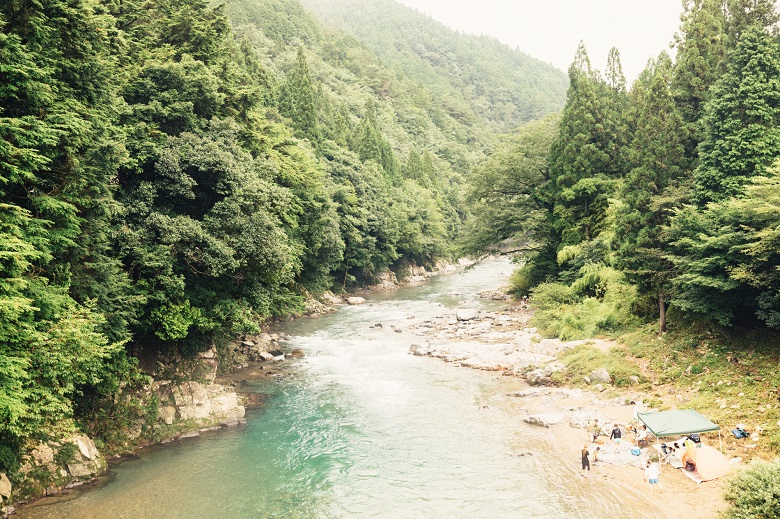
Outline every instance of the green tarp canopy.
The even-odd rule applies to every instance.
[[[720,430],[719,426],[711,421],[701,414],[691,408],[687,410],[674,410],[659,412],[639,413],[638,417],[656,437],[663,437]]]

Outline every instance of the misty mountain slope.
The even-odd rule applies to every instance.
[[[492,38],[461,34],[421,13],[391,0],[302,0],[303,5],[317,15],[325,24],[337,27],[355,36],[386,63],[400,69],[406,74],[424,83],[426,87],[438,95],[453,98],[453,102],[464,102],[496,131],[508,131],[525,122],[562,109],[569,81],[563,72],[518,50],[514,50]]]

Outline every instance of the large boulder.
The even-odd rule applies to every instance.
[[[592,383],[596,384],[600,383],[605,384],[612,384],[612,379],[608,371],[604,368],[599,368],[595,370],[590,374],[590,379]]]
[[[174,422],[176,417],[177,411],[176,407],[167,405],[159,407],[158,412],[158,418],[163,422],[168,425],[172,425]]]
[[[12,486],[8,478],[5,473],[0,473],[0,502],[5,499],[9,499],[11,495],[12,491]]]
[[[367,302],[366,301],[363,297],[352,296],[354,297],[348,297],[346,302],[350,305],[361,305]]]
[[[226,425],[234,425],[239,423],[243,420],[245,413],[245,407],[239,403],[238,395],[233,391],[228,390],[222,386],[213,386],[209,388],[209,395],[212,407],[212,419]]]
[[[456,317],[457,321],[464,322],[474,320],[478,318],[480,314],[479,310],[473,309],[458,309],[456,312]]]
[[[543,372],[546,377],[550,377],[553,374],[561,371],[565,371],[567,368],[565,365],[559,362],[552,362],[546,366],[543,370]]]
[[[217,424],[234,425],[243,421],[245,408],[239,401],[238,395],[231,389],[218,384],[205,385],[198,382],[190,381],[169,387],[174,406],[160,406],[160,419],[169,424],[173,422],[176,417],[181,420],[194,420],[199,427]]]
[[[67,464],[68,473],[74,478],[83,479],[89,479],[101,473],[106,468],[107,464],[105,460],[97,449],[92,439],[85,435],[81,434],[73,436],[67,441],[76,445],[77,449],[74,453],[72,458]]]
[[[408,352],[415,356],[423,356],[430,355],[431,349],[426,345],[412,344]]]

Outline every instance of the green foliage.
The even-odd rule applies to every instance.
[[[281,113],[291,119],[295,128],[304,137],[314,144],[320,143],[321,135],[318,124],[315,94],[303,49],[299,47],[295,64],[282,85],[277,96],[279,109]]]
[[[566,105],[561,119],[559,133],[551,148],[550,156],[552,197],[554,202],[555,230],[562,245],[574,245],[592,239],[602,230],[609,199],[617,185],[616,180],[622,172],[620,167],[625,162],[623,146],[628,134],[625,127],[625,113],[620,112],[620,107],[626,105],[627,99],[619,68],[619,58],[612,53],[610,61],[613,68],[610,72],[611,83],[607,83],[592,69],[585,47],[581,42],[569,72],[570,84]]]
[[[574,291],[570,286],[559,283],[550,282],[546,283],[542,283],[536,286],[533,291],[533,303],[535,308],[542,311],[551,310],[557,310],[564,306],[571,305],[577,301],[577,297]]]
[[[532,292],[531,302],[537,310],[532,320],[533,324],[538,327],[543,334],[557,337],[563,340],[572,340],[589,338],[601,334],[614,334],[635,327],[638,321],[634,315],[637,293],[635,287],[627,283],[623,274],[615,269],[596,264],[587,264],[580,269],[579,276],[570,286],[558,283],[541,283]]]
[[[558,127],[558,118],[551,116],[540,121],[524,125],[512,136],[504,140],[488,161],[478,166],[469,177],[466,199],[471,208],[471,216],[468,222],[468,232],[463,245],[465,251],[472,254],[494,251],[500,243],[532,249],[543,248],[551,233],[549,217],[550,203],[545,194],[549,180],[548,156],[550,147]]]
[[[516,298],[522,297],[528,294],[531,289],[539,285],[534,267],[534,264],[529,262],[524,264],[519,268],[515,269],[510,276],[509,281],[509,293],[513,294]]]
[[[79,449],[75,443],[71,442],[64,442],[57,451],[54,455],[54,460],[58,467],[64,467],[73,460],[74,456]]]
[[[684,145],[687,133],[672,97],[672,64],[668,55],[662,53],[645,71],[632,87],[631,94],[635,122],[634,137],[626,152],[630,168],[619,187],[618,198],[612,201],[608,214],[614,221],[613,247],[616,251],[614,264],[626,273],[633,282],[638,284],[644,293],[651,294],[663,306],[670,295],[669,280],[672,274],[671,263],[663,256],[666,245],[662,230],[673,209],[682,203],[687,192],[688,174]]]
[[[763,461],[755,461],[747,468],[740,471],[729,479],[724,495],[725,499],[732,505],[723,516],[730,519],[740,519],[757,518],[768,519],[780,517],[780,462],[776,461],[772,463]]]
[[[674,301],[681,308],[728,326],[736,319],[743,321],[757,318],[772,328],[780,327],[780,303],[776,296],[780,283],[777,273],[777,227],[780,220],[778,209],[780,202],[780,170],[775,166],[769,178],[757,177],[746,187],[742,197],[710,204],[701,212],[690,206],[679,211],[671,222],[668,232],[673,246],[671,258],[680,273],[674,280],[678,294]]]
[[[685,122],[688,135],[684,136],[681,142],[685,150],[686,157],[693,161],[698,158],[697,147],[703,137],[700,121],[704,107],[710,97],[709,89],[724,73],[727,44],[726,29],[726,14],[722,0],[687,0],[683,3],[684,11],[679,34],[675,38],[675,45],[677,49],[676,64],[673,71],[672,88],[674,96],[680,115]]]

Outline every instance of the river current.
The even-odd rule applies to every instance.
[[[301,348],[305,353],[286,378],[271,381],[269,377],[253,382],[249,389],[266,394],[265,406],[248,413],[246,425],[140,451],[136,456],[111,467],[108,478],[84,492],[75,492],[66,499],[44,500],[22,509],[18,517],[98,519],[141,518],[460,518],[591,517],[611,512],[634,511],[622,496],[593,496],[579,476],[578,461],[562,457],[545,431],[519,422],[516,399],[506,398],[506,393],[523,387],[520,379],[453,366],[436,359],[411,356],[408,347],[422,339],[403,329],[413,323],[459,308],[498,309],[503,303],[479,299],[477,293],[504,285],[513,265],[506,259],[489,260],[470,270],[439,276],[424,284],[369,296],[366,305],[340,307],[338,311],[319,318],[295,320],[279,328],[291,337],[285,349]]]

